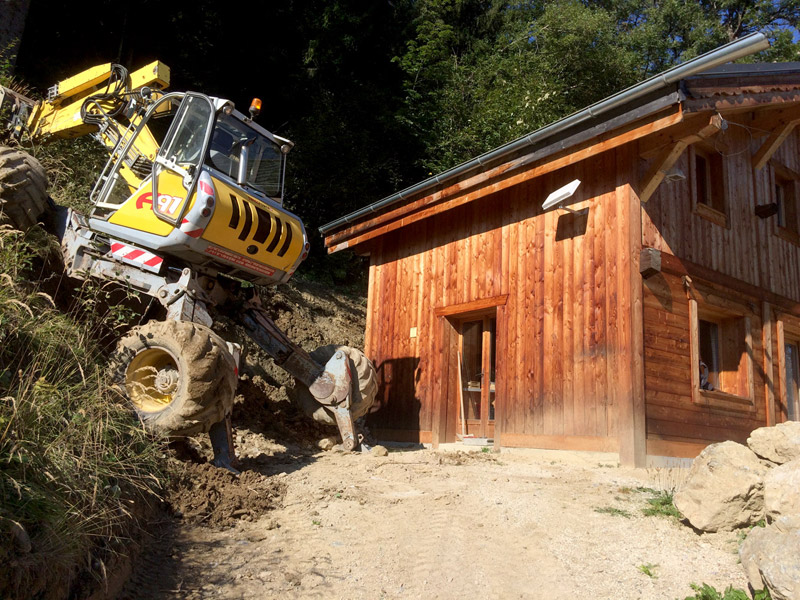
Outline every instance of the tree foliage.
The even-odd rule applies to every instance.
[[[770,50],[749,60],[791,60],[796,59],[800,0],[429,0],[312,0],[253,4],[234,9],[212,0],[174,0],[168,7],[151,0],[120,3],[113,0],[86,0],[78,12],[71,4],[32,0],[27,33],[23,38],[18,63],[19,74],[41,89],[80,69],[107,61],[121,61],[134,69],[157,57],[170,64],[174,89],[194,89],[231,99],[245,107],[254,95],[265,100],[260,123],[297,143],[290,157],[287,202],[304,219],[319,249],[315,227],[422,179],[532,131],[660,71],[754,31],[765,31],[772,43]]]
[[[764,31],[770,38],[773,46],[757,60],[790,60],[797,55],[796,33],[800,4],[797,0],[701,0],[535,0],[509,3],[496,0],[418,0],[406,51],[396,59],[405,74],[405,107],[399,116],[426,148],[419,160],[430,172],[442,170],[551,122],[649,76],[754,31]]]

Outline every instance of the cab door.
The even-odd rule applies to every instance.
[[[214,108],[209,98],[201,94],[187,93],[184,96],[174,120],[154,161],[152,173],[152,188],[153,210],[158,218],[175,226],[179,224],[188,207],[188,202],[193,193],[213,128]]]

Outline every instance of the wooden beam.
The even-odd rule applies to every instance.
[[[771,306],[768,302],[762,302],[762,330],[764,354],[765,396],[766,426],[771,426],[775,424],[775,397],[774,374],[773,349],[773,338],[772,334],[773,322]]]
[[[649,160],[662,154],[666,148],[670,147],[679,141],[684,140],[691,144],[703,138],[709,137],[715,133],[707,128],[714,127],[714,123],[721,125],[722,119],[717,114],[711,116],[707,113],[697,114],[685,115],[681,121],[667,128],[661,130],[640,141],[638,151],[641,158]]]
[[[624,181],[623,172],[617,172],[617,191],[618,205],[623,212],[620,225],[624,223],[620,266],[621,284],[619,303],[627,312],[620,320],[623,324],[619,339],[622,362],[612,384],[617,387],[617,425],[621,465],[638,467],[646,467],[646,411],[644,377],[644,348],[643,285],[639,269],[639,261],[642,248],[642,212],[640,200],[628,183]],[[628,152],[631,162],[635,161],[634,153]]]
[[[800,118],[784,123],[773,130],[769,136],[752,158],[752,164],[754,169],[758,170],[764,167],[773,155],[791,133],[799,122],[800,124]]]
[[[785,324],[783,320],[779,318],[776,324],[777,347],[779,395],[781,405],[788,407],[789,395],[787,389],[786,373],[785,336]],[[779,415],[776,415],[778,421],[782,421],[784,417],[783,410],[781,410]]]
[[[661,183],[668,172],[689,145],[706,139],[718,133],[722,129],[723,119],[719,114],[714,114],[704,127],[681,138],[672,144],[667,146],[650,166],[640,185],[639,199],[642,203],[646,203]]]
[[[504,294],[497,296],[491,297],[463,303],[435,308],[433,313],[437,316],[452,316],[456,315],[463,316],[470,316],[471,313],[479,313],[495,307],[505,305],[509,294]]]
[[[423,219],[431,217],[486,196],[582,161],[593,156],[626,144],[681,121],[682,115],[680,111],[667,112],[655,120],[640,124],[622,133],[616,132],[605,139],[589,142],[579,149],[570,149],[532,164],[528,164],[528,158],[524,157],[479,174],[365,222],[359,223],[339,232],[333,233],[325,238],[325,245],[330,253],[352,247]]]
[[[659,250],[652,248],[642,248],[640,255],[639,270],[644,280],[660,272],[661,270],[661,253]]]
[[[662,153],[651,165],[642,180],[640,186],[640,192],[639,196],[642,203],[646,203],[650,198],[661,183],[668,172],[687,147],[689,143],[681,140],[671,146],[666,148]]]
[[[793,316],[800,317],[800,303],[730,276],[664,252],[661,252],[662,272],[678,276],[688,275],[714,283],[749,296],[755,299],[768,302],[772,305],[778,307],[784,312]]]

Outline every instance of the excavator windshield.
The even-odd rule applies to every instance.
[[[209,148],[208,162],[210,166],[235,180],[238,179],[241,159],[246,160],[245,177],[245,184],[271,198],[280,198],[282,194],[282,184],[284,155],[279,145],[235,117],[223,113],[218,116]]]

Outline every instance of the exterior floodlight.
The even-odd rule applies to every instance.
[[[687,179],[686,175],[682,169],[674,167],[667,171],[664,175],[664,182],[669,183],[686,180]]]
[[[545,210],[558,205],[572,196],[581,183],[577,178],[568,184],[551,193],[544,202],[542,206],[543,210]]]

